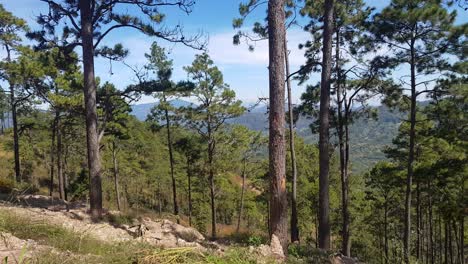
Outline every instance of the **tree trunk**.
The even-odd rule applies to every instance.
[[[417,223],[416,230],[417,237],[416,242],[416,258],[419,260],[421,257],[422,250],[421,235],[421,226],[422,222],[421,211],[420,192],[420,187],[419,180],[416,185],[416,205],[416,216],[417,220],[416,225]]]
[[[22,181],[20,164],[19,145],[18,123],[17,120],[17,107],[16,102],[14,85],[10,82],[9,81],[10,97],[11,111],[12,115],[13,129],[14,154],[15,170],[15,178],[18,183]],[[7,56],[6,60],[7,62],[11,62],[11,51],[9,46],[5,45]]]
[[[448,232],[449,234],[449,229],[447,220],[445,220],[444,223],[444,257],[445,263],[449,263],[449,256],[448,241],[449,237]]]
[[[342,110],[342,89],[341,85],[343,80],[342,79],[340,65],[340,33],[338,28],[336,31],[336,52],[335,56],[336,62],[336,73],[337,77],[336,88],[337,102],[338,128],[337,126],[338,134],[340,161],[341,196],[342,208],[342,247],[341,252],[346,256],[350,256],[350,247],[349,224],[348,199],[348,179],[346,164],[345,165],[346,156],[344,142],[344,125]],[[345,111],[349,111],[346,108],[345,106]]]
[[[429,224],[429,249],[430,263],[433,264],[434,264],[435,260],[434,259],[434,240],[433,231],[434,233],[433,226],[433,216],[432,199],[431,192],[432,194],[431,178],[429,178],[428,183],[428,193],[429,191],[428,200],[429,214],[428,218]]]
[[[4,114],[3,109],[0,116],[1,125],[0,130],[0,135],[4,135],[5,125],[5,112]]]
[[[191,184],[191,173],[190,160],[191,159],[187,158],[187,168],[188,186],[188,198],[189,220],[189,226],[192,226],[192,201]]]
[[[239,233],[240,230],[240,226],[243,213],[244,205],[245,184],[246,182],[246,161],[244,158],[243,162],[242,177],[242,183],[240,200],[238,216],[236,231],[236,233]]]
[[[61,126],[60,117],[58,117],[57,124],[57,173],[59,189],[59,195],[60,199],[65,199],[65,186],[63,174],[62,153],[62,141]]]
[[[326,250],[330,250],[330,240],[331,236],[330,232],[329,211],[329,154],[329,118],[330,96],[331,71],[332,61],[332,45],[333,23],[333,18],[334,0],[325,0],[324,26],[323,39],[323,54],[321,80],[320,101],[320,111],[319,116],[320,120],[319,139],[319,247]]]
[[[211,122],[209,119],[208,132],[209,137],[208,142],[208,158],[209,174],[210,194],[211,216],[211,226],[212,239],[215,240],[217,239],[216,226],[216,221],[217,217],[216,216],[215,196],[215,192],[214,169],[214,141],[211,129]]]
[[[387,201],[385,201],[384,204],[384,244],[385,260],[385,264],[388,264],[389,253],[388,244],[388,208]]]
[[[460,260],[460,254],[459,254],[461,250],[460,249],[462,246],[463,245],[458,242],[462,241],[459,239],[459,235],[463,235],[462,234],[458,234],[457,226],[457,222],[456,219],[453,219],[452,224],[453,227],[454,237],[456,249],[457,254],[455,256],[455,263],[462,263]]]
[[[68,165],[67,159],[68,157],[68,146],[69,145],[65,144],[65,150],[62,156],[63,156],[63,172],[64,184],[64,188],[65,200],[68,201],[69,188],[69,184],[68,169],[67,171]],[[65,136],[64,134],[63,136]]]
[[[88,158],[88,163],[90,183],[90,209],[92,218],[97,219],[102,217],[102,193],[101,170],[101,166],[99,150],[98,123],[96,100],[96,87],[94,71],[94,55],[92,9],[92,1],[88,0],[79,0],[79,4],[81,21],[81,32],[82,48],[83,64],[84,86],[84,92],[86,119],[87,150]]]
[[[174,215],[176,216],[176,220],[178,224],[180,224],[179,213],[179,209],[177,201],[177,194],[176,181],[174,173],[174,162],[172,144],[172,137],[170,123],[169,113],[166,106],[166,109],[164,109],[166,122],[167,135],[169,156],[170,165],[170,169],[172,185],[173,202],[174,210]],[[162,98],[164,103],[167,103],[166,97],[163,92]]]
[[[113,167],[114,181],[114,185],[116,196],[117,207],[120,212],[121,210],[121,203],[119,190],[119,186],[118,171],[119,173],[118,167],[118,163],[116,149],[116,145],[114,140],[112,143],[112,153]]]
[[[411,248],[410,250],[411,242],[411,198],[413,174],[414,149],[415,147],[415,135],[416,113],[416,71],[414,45],[414,40],[412,40],[411,47],[411,60],[410,64],[411,86],[411,95],[410,118],[409,147],[407,170],[406,190],[405,205],[405,218],[404,241],[404,259],[406,264],[410,264],[410,260]]]
[[[269,162],[270,184],[270,200],[271,198],[270,212],[271,242],[275,243],[279,241],[283,249],[283,253],[287,255],[288,237],[287,217],[288,207],[286,187],[286,171],[285,164],[286,160],[285,139],[285,54],[284,45],[285,47],[285,22],[284,1],[280,0],[269,0],[268,5],[268,24],[269,46],[269,92],[270,96],[269,127]]]
[[[451,222],[450,218],[448,221],[448,242],[449,254],[450,264],[453,264],[453,252],[452,237]]]
[[[52,133],[51,140],[51,144],[50,157],[51,161],[50,166],[50,178],[49,191],[49,195],[52,196],[53,194],[54,179],[55,163],[56,141],[55,143],[56,139],[57,119],[57,114],[56,114],[51,127]]]
[[[438,262],[441,263],[442,263],[443,252],[442,247],[443,247],[442,236],[442,222],[440,214],[438,217]]]
[[[296,242],[300,241],[299,236],[298,218],[297,211],[297,170],[295,148],[294,120],[294,116],[292,102],[292,95],[291,82],[289,77],[290,73],[289,59],[289,55],[287,46],[286,35],[284,47],[285,55],[285,63],[286,73],[287,83],[286,81],[287,89],[288,102],[289,122],[289,141],[291,157],[292,184],[291,209],[291,242]]]
[[[465,248],[464,237],[465,232],[464,227],[464,216],[463,213],[460,217],[460,243],[459,241],[460,247],[460,263],[465,263],[464,260],[465,262],[464,246]],[[463,186],[462,187],[463,189]]]

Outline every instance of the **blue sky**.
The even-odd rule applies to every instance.
[[[238,16],[238,6],[240,2],[246,0],[197,0],[192,13],[188,15],[182,13],[175,8],[169,8],[163,11],[167,16],[166,22],[168,26],[178,24],[182,24],[187,35],[192,35],[202,32],[209,37],[208,51],[217,66],[222,70],[225,80],[237,94],[238,98],[247,103],[255,102],[259,97],[268,97],[268,46],[266,41],[258,43],[254,52],[249,52],[246,45],[232,46],[232,36],[236,33],[232,26],[232,19]],[[188,78],[182,68],[192,62],[197,51],[180,45],[175,45],[153,38],[148,37],[135,30],[122,29],[115,31],[105,40],[104,44],[113,45],[120,42],[131,52],[125,60],[127,64],[140,67],[146,63],[144,54],[148,52],[152,42],[156,41],[170,51],[169,57],[174,60],[174,80],[182,80]],[[103,59],[96,59],[96,74],[104,81],[113,82],[120,90],[135,82],[135,78],[131,70],[119,62],[113,62],[111,75],[108,60]],[[26,20],[32,29],[38,28],[34,18],[41,12],[47,12],[47,6],[38,0],[0,0],[7,10]],[[308,40],[308,35],[300,29],[294,29],[288,32],[288,44],[291,51],[290,59],[291,63],[291,72],[297,70],[304,61],[303,52],[297,49],[298,45]],[[265,9],[259,9],[246,21],[246,25],[251,25],[253,21],[260,21],[265,15]],[[305,87],[293,82],[293,92],[294,104],[299,101],[300,94],[304,91]],[[390,1],[386,0],[368,1],[369,4],[379,9],[385,6]],[[138,103],[143,103],[156,101],[151,97],[145,97]],[[467,18],[459,15],[459,22],[467,22]],[[319,76],[317,74],[311,78],[311,82],[317,81]],[[458,10],[460,15],[466,11]],[[127,11],[133,13],[132,9]]]

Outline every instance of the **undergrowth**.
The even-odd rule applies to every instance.
[[[26,263],[54,264],[63,263],[84,264],[111,263],[122,264],[126,263],[137,264],[156,264],[189,263],[200,264],[204,263],[213,264],[249,264],[257,263],[256,259],[246,248],[236,247],[232,247],[226,250],[222,255],[213,253],[202,252],[195,248],[185,248],[163,249],[154,247],[145,243],[133,242],[118,242],[110,243],[101,241],[93,238],[88,235],[74,232],[58,226],[52,225],[42,221],[34,221],[17,215],[10,211],[0,209],[0,232],[7,232],[23,240],[31,239],[35,241],[40,245],[49,246],[56,250],[43,250],[35,256],[33,260],[22,262]],[[261,263],[275,263],[266,261]]]

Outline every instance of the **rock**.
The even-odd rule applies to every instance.
[[[271,239],[270,246],[271,252],[276,258],[283,259],[285,258],[285,253],[284,255],[283,249],[278,237],[274,234],[273,234]]]
[[[175,247],[202,247],[199,243],[205,240],[204,236],[195,229],[183,226],[167,220],[156,221],[146,218],[139,224],[128,229],[136,237],[138,237],[142,240],[154,245],[168,248]]]
[[[330,260],[331,264],[358,264],[359,262],[355,259],[348,257],[345,256],[341,254],[335,254],[331,256],[330,255]]]
[[[34,249],[36,245],[35,241],[29,240],[22,240],[16,237],[9,233],[3,232],[0,235],[0,258],[3,263],[22,263],[31,258]],[[7,262],[3,262],[5,260]]]

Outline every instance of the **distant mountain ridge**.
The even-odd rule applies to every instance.
[[[148,103],[132,105],[131,106],[132,111],[131,114],[135,116],[138,120],[143,121],[145,121],[152,108],[158,105],[158,102],[154,102],[152,103]],[[184,100],[176,99],[170,101],[171,105],[175,107],[186,107],[191,105],[193,104]]]
[[[388,107],[382,106],[378,106],[378,120],[359,119],[350,128],[351,150],[351,160],[354,173],[361,173],[367,171],[372,165],[381,160],[385,159],[385,155],[382,151],[386,145],[392,145],[392,140],[396,135],[400,124],[404,114],[399,112],[392,112]],[[253,130],[268,132],[268,122],[267,107],[262,105],[250,109],[240,117],[234,118],[227,122],[231,124],[238,124],[243,125]],[[318,134],[312,134],[309,126],[312,120],[301,116],[296,125],[296,130],[297,134],[304,138],[307,143],[313,144],[318,142]],[[140,120],[144,121],[152,108],[159,103],[147,103],[147,104],[132,105],[132,113]],[[183,100],[174,100],[170,103],[177,107],[191,105],[191,103]]]

